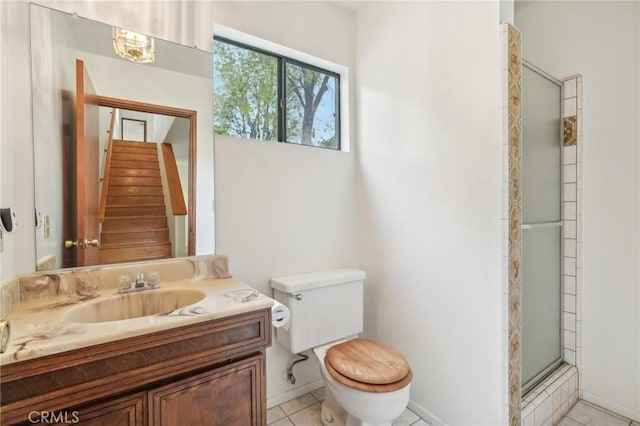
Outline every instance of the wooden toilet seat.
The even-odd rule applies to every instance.
[[[374,392],[379,393],[396,391],[408,385],[412,378],[412,372],[404,357],[398,351],[384,344],[366,339],[358,338],[330,347],[324,358],[324,363],[328,371],[335,380],[349,387],[366,392]]]

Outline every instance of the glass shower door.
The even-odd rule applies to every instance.
[[[523,98],[523,136],[522,193],[523,197],[522,222],[522,371],[523,394],[530,389],[562,362],[561,343],[561,233],[562,228],[561,207],[561,87],[558,81],[526,64],[523,68],[522,86]]]

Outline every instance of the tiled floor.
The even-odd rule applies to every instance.
[[[602,408],[584,401],[579,401],[564,418],[560,422],[557,426],[640,426],[640,424],[629,419],[610,412]]]
[[[267,424],[270,426],[322,426],[320,419],[320,415],[321,403],[324,398],[324,388],[319,389],[271,408],[267,411]],[[404,413],[392,424],[395,426],[428,426],[427,422],[423,420],[416,414],[407,408]]]
[[[272,426],[322,426],[320,419],[320,413],[321,403],[324,398],[324,387],[271,408],[267,412],[267,425]],[[591,403],[580,400],[560,422],[557,426],[640,426],[640,423],[608,411]],[[429,426],[427,422],[407,408],[403,414],[394,422],[392,426]]]

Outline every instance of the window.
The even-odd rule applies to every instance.
[[[214,60],[214,130],[218,134],[263,140],[270,140],[340,150],[339,104],[340,78],[339,74],[221,37],[215,37]]]

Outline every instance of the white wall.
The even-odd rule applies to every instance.
[[[640,253],[640,195],[638,191],[640,159],[640,86],[640,2],[536,2],[516,12],[516,25],[523,33],[523,53],[525,58],[558,78],[563,78],[579,73],[584,77],[583,101],[584,117],[583,127],[582,236],[582,289],[582,352],[581,391],[585,399],[640,421],[640,302],[638,261]]]
[[[29,16],[27,3],[0,2],[0,50],[4,59],[0,62],[0,83],[1,87],[0,106],[0,206],[14,208],[19,225],[14,233],[3,235],[3,250],[0,254],[0,282],[17,274],[34,271],[35,266],[34,209],[33,186],[33,160],[31,97],[31,84],[29,38]]]
[[[450,425],[504,425],[503,412],[507,389],[502,383],[501,189],[500,79],[499,4],[453,2],[371,3],[359,9],[357,31],[357,116],[360,175],[359,197],[360,253],[368,276],[365,289],[365,334],[397,347],[407,358],[414,371],[411,398],[417,410]]]
[[[229,137],[217,136],[216,141],[216,180],[221,183],[216,186],[217,199],[216,224],[218,252],[229,255],[231,272],[245,282],[270,296],[269,279],[274,276],[332,268],[357,266],[357,258],[353,154],[281,143],[242,141]],[[284,371],[294,356],[275,342],[268,353],[267,380],[268,397],[273,398],[295,387],[284,381]],[[320,379],[319,369],[312,356],[309,361],[294,367],[298,386]]]
[[[50,255],[55,259],[49,269],[61,268],[63,259],[63,217],[63,201],[71,188],[65,188],[63,179],[65,167],[71,167],[64,162],[71,154],[63,147],[72,145],[75,140],[75,127],[67,125],[72,123],[75,110],[75,59],[66,47],[74,40],[68,28],[52,16],[47,9],[41,9],[32,12],[33,30],[32,58],[38,58],[34,63],[32,77],[32,90],[33,104],[38,105],[33,111],[33,139],[41,142],[34,146],[34,163],[40,166],[34,169],[35,189],[34,193],[35,209],[44,222],[48,217],[49,225],[49,236],[45,238],[45,225],[41,226],[35,233],[36,243],[36,259],[39,261]],[[66,101],[61,102],[62,93],[68,94]]]

